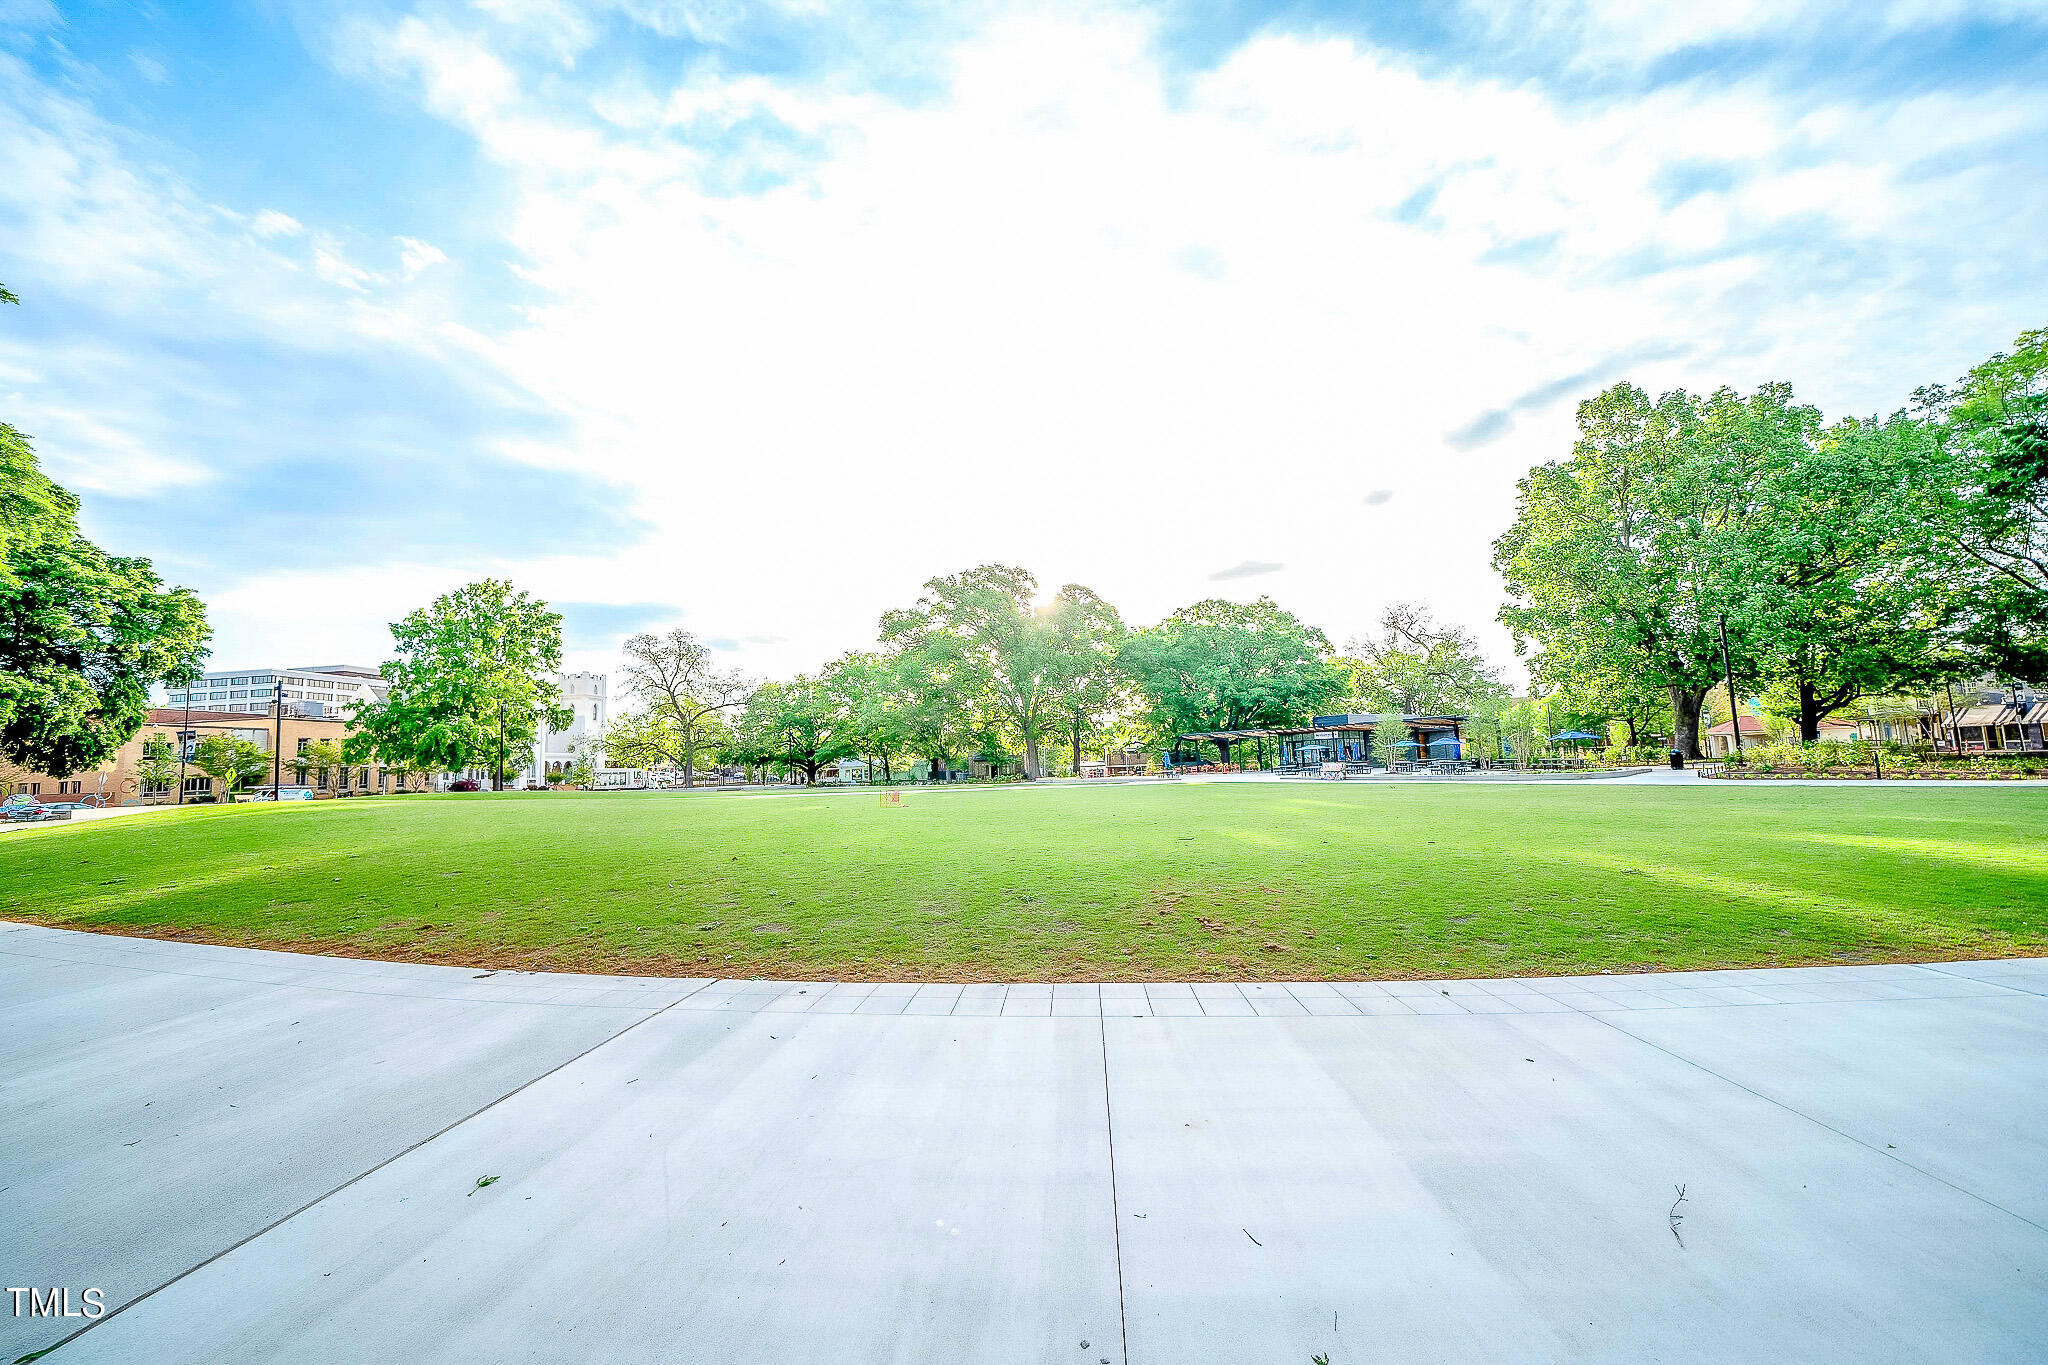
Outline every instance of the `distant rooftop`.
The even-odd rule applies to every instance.
[[[299,666],[279,671],[292,672],[303,672],[355,676],[381,680],[381,674],[378,667],[350,664]]]

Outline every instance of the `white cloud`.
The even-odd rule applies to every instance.
[[[265,239],[298,236],[304,232],[303,225],[296,219],[275,209],[264,209],[259,211],[250,225],[257,236]]]
[[[1222,551],[1259,566],[1286,561],[1293,605],[1339,632],[1368,620],[1383,599],[1425,597],[1466,621],[1487,621],[1497,600],[1487,544],[1509,514],[1514,476],[1567,444],[1568,400],[1523,416],[1504,439],[1458,454],[1443,435],[1520,395],[1650,341],[1685,340],[1697,355],[1632,367],[1646,382],[1750,382],[1782,372],[1864,405],[1899,401],[1927,364],[1818,366],[1897,299],[1842,297],[1831,314],[1754,299],[1718,312],[1730,293],[1770,287],[1771,261],[1745,245],[1778,232],[1919,244],[1955,232],[1899,167],[2019,125],[2040,127],[2041,111],[1963,99],[1873,122],[1867,110],[1795,112],[1761,89],[1670,89],[1621,107],[1572,110],[1531,87],[1424,74],[1342,39],[1260,38],[1175,90],[1141,16],[1100,13],[998,22],[953,53],[944,97],[909,107],[824,86],[702,73],[662,93],[523,81],[468,34],[406,21],[384,35],[385,69],[413,73],[426,104],[468,128],[519,187],[505,235],[547,298],[494,344],[501,365],[575,421],[581,438],[555,458],[629,480],[643,512],[669,528],[750,508],[799,542],[730,576],[713,546],[677,534],[618,561],[679,582],[725,632],[804,611],[820,628],[784,631],[799,664],[855,643],[925,575],[996,557],[1095,584],[1142,620],[1199,594]],[[732,149],[677,144],[672,131],[735,126],[771,118],[807,139],[787,154],[752,154],[784,183],[734,196]],[[1308,515],[1304,489],[1335,488],[1348,506],[1385,483],[1418,490],[1357,535]],[[1701,158],[1737,164],[1742,179],[1669,208],[1656,185],[1667,167]],[[1434,231],[1389,221],[1396,204],[1435,185]],[[1646,279],[1616,278],[1616,263],[1645,256],[1696,263]],[[1763,21],[1762,5],[1723,14],[1728,33]],[[1534,240],[1533,264],[1480,264]],[[1629,42],[1669,46],[1676,34],[1651,25]],[[819,545],[850,547],[826,572]]]
[[[434,265],[446,262],[448,258],[443,251],[429,243],[405,236],[395,238],[401,249],[400,256],[403,278],[410,280]]]
[[[803,669],[871,639],[876,618],[930,575],[997,558],[1097,588],[1142,622],[1216,590],[1217,565],[1276,572],[1284,603],[1338,637],[1365,628],[1387,601],[1429,599],[1443,617],[1484,626],[1499,598],[1487,561],[1522,470],[1569,447],[1571,393],[1541,399],[1565,377],[1698,386],[1788,377],[1833,410],[1869,411],[1962,368],[2027,323],[1999,276],[2040,279],[2043,190],[2000,176],[1978,150],[2048,134],[2042,104],[2002,92],[1867,105],[1740,84],[1671,87],[1628,101],[1572,106],[1529,84],[1433,72],[1344,38],[1264,36],[1203,72],[1166,70],[1147,16],[1098,8],[997,19],[931,62],[920,99],[901,102],[837,77],[737,75],[710,61],[664,82],[654,66],[585,62],[613,15],[556,0],[491,0],[479,9],[349,28],[343,67],[390,82],[474,138],[506,194],[497,232],[523,286],[511,324],[460,323],[427,304],[444,252],[408,236],[389,275],[350,224],[257,213],[247,256],[227,252],[203,197],[139,177],[82,115],[25,145],[0,138],[0,169],[66,206],[26,240],[79,274],[152,273],[211,283],[248,316],[446,356],[478,357],[569,425],[503,446],[513,459],[625,484],[656,535],[630,546],[555,543],[544,506],[460,575],[408,565],[394,546],[375,580],[251,584],[216,603],[258,641],[312,591],[333,603],[299,653],[339,657],[381,649],[385,621],[476,572],[503,571],[556,600],[639,600],[648,584],[755,671]],[[1770,23],[1768,7],[1740,2],[1691,27],[1607,5],[1563,7],[1599,61],[1641,58]],[[716,36],[737,13],[701,6],[625,11],[657,32]],[[1695,164],[1723,168],[1674,203],[1668,178]],[[1430,204],[1421,223],[1396,218],[1419,192]]]

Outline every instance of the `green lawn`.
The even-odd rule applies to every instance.
[[[1961,957],[2048,952],[2048,789],[1702,786],[1211,785],[910,791],[904,809],[884,809],[874,792],[742,798],[701,794],[571,794],[394,798],[179,811],[0,834],[0,917],[121,932],[475,965],[699,974],[951,979],[1108,979],[1428,977]]]

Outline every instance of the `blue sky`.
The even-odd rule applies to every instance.
[[[573,662],[606,669],[629,630],[685,624],[749,669],[786,673],[871,641],[875,619],[930,575],[997,558],[1093,586],[1142,621],[1202,596],[1272,594],[1342,640],[1395,600],[1425,600],[1504,650],[1488,556],[1523,469],[1569,450],[1573,400],[1624,376],[1654,389],[1785,380],[1833,413],[1885,411],[2048,318],[2048,10],[1998,1],[1647,6],[1633,3],[720,5],[657,0],[143,6],[0,0],[0,278],[25,299],[0,322],[0,399],[111,549],[148,555],[213,605],[221,664],[382,657],[388,620],[468,578],[501,573],[565,606]]]

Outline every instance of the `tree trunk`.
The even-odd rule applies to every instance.
[[[1673,684],[1668,689],[1674,717],[1673,745],[1687,760],[1695,760],[1701,757],[1699,738],[1700,711],[1707,689]]]
[[[1802,744],[1812,744],[1819,740],[1818,728],[1823,717],[1820,705],[1811,683],[1802,680],[1798,685],[1799,725],[1800,737]]]
[[[1025,750],[1024,773],[1026,780],[1036,780],[1039,775],[1040,754],[1039,749],[1039,739],[1035,728],[1025,730]]]
[[[1072,776],[1080,777],[1081,759],[1081,733],[1082,727],[1080,718],[1077,714],[1074,720],[1071,732],[1072,747]]]

